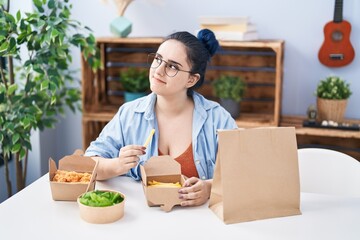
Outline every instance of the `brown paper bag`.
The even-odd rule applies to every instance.
[[[297,145],[295,132],[295,128],[291,127],[270,127],[268,128],[260,128],[228,130],[219,131],[219,141],[218,152],[210,198],[209,203],[209,208],[221,219],[227,224],[277,217],[301,214],[300,209],[300,193],[299,172],[297,154]]]

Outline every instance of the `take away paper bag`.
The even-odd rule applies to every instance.
[[[218,131],[219,139],[218,152],[209,204],[209,208],[221,219],[227,224],[248,221],[301,214],[300,209],[300,193],[299,172],[297,154],[297,145],[295,132],[295,128],[291,127],[270,127],[268,128],[238,129]]]

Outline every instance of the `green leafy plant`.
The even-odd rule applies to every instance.
[[[33,0],[35,11],[25,14],[18,11],[15,16],[0,7],[0,57],[6,60],[6,64],[0,64],[0,134],[1,150],[3,154],[8,195],[12,195],[12,190],[9,174],[9,158],[13,156],[16,172],[17,191],[25,187],[28,151],[32,148],[30,138],[32,130],[52,128],[57,121],[59,114],[64,114],[64,107],[68,106],[72,111],[81,110],[81,95],[79,84],[74,78],[74,70],[69,69],[72,61],[71,46],[79,48],[82,54],[94,71],[101,66],[99,51],[96,46],[96,41],[90,29],[71,19],[71,6],[68,0]]]
[[[218,79],[214,80],[212,84],[215,96],[224,99],[231,99],[237,101],[241,101],[245,93],[246,85],[245,81],[240,77],[239,76],[221,75]]]
[[[129,68],[125,70],[123,70],[120,74],[120,80],[122,84],[125,91],[134,93],[145,92],[149,90],[150,86],[149,78],[148,73],[146,70],[142,70],[132,67]]]
[[[351,92],[349,83],[346,83],[346,81],[337,76],[330,76],[325,79],[326,80],[321,80],[317,86],[317,88],[315,92],[315,95],[320,98],[327,99],[347,99],[351,96],[352,92]]]

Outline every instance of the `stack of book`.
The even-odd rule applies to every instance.
[[[201,30],[206,28],[212,30],[215,34],[218,40],[235,41],[249,41],[258,39],[258,33],[255,24],[251,23],[248,17],[244,17],[240,16],[239,17],[221,16],[200,16],[199,19]]]

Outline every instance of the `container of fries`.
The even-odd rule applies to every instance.
[[[111,223],[121,219],[124,215],[125,195],[120,192],[109,190],[95,190],[88,192],[84,193],[77,198],[77,201],[79,208],[81,218],[87,222],[97,224],[102,224]]]
[[[145,164],[140,166],[144,193],[146,197],[148,206],[152,207],[155,206],[160,206],[161,209],[167,212],[171,211],[175,205],[180,205],[181,201],[178,191],[183,185],[185,180],[181,172],[181,168],[180,164],[171,157],[167,155],[162,156],[155,156],[146,161]]]
[[[49,160],[49,179],[52,196],[53,200],[72,201],[76,201],[79,195],[87,191],[91,191],[95,189],[97,168],[97,162],[90,157],[85,157],[81,155],[79,151],[71,155],[66,156],[59,160],[58,167],[57,167],[55,162],[51,157]]]

